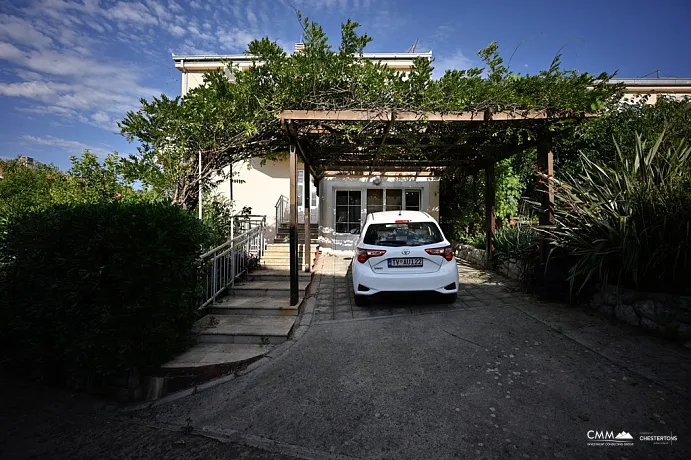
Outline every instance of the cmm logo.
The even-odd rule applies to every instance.
[[[631,434],[625,431],[622,432],[615,435],[613,431],[606,431],[590,430],[586,433],[589,440],[589,445],[601,444],[606,445],[633,445],[633,438]]]
[[[613,431],[601,431],[591,430],[586,433],[589,440],[614,440],[615,438]]]

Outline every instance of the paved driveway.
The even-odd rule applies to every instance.
[[[291,348],[253,371],[227,383],[140,414],[149,423],[183,426],[302,458],[390,458],[413,459],[444,458],[691,458],[690,350],[567,306],[541,303],[512,286],[468,266],[461,266],[463,292],[455,305],[438,305],[433,298],[393,297],[367,308],[355,308],[347,284],[348,261],[323,255],[318,263],[316,305],[309,329]],[[587,434],[590,430],[631,433],[634,445],[589,446]],[[639,438],[644,433],[678,436],[671,445],[657,445]]]

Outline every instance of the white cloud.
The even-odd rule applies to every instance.
[[[23,57],[23,53],[17,48],[10,43],[0,42],[0,59],[13,60],[21,59]]]
[[[39,137],[39,136],[26,135],[21,138],[26,142],[39,145],[54,147],[59,150],[76,156],[80,156],[87,149],[98,156],[103,157],[112,152],[103,148],[77,141],[64,139],[52,136]]]
[[[37,81],[29,81],[31,82],[12,83],[0,85],[0,95],[16,97],[24,97],[33,99],[44,100],[54,94],[58,91],[67,89],[71,85],[60,85],[47,82]]]
[[[177,37],[182,37],[185,33],[185,29],[178,25],[173,25],[169,27],[169,32],[173,35]]]
[[[127,3],[121,1],[111,8],[105,11],[104,15],[109,18],[118,21],[126,22],[132,24],[158,24],[158,20],[149,10],[146,6],[140,3]]]
[[[454,54],[443,56],[436,58],[433,64],[434,68],[433,74],[434,78],[439,78],[444,75],[446,70],[457,69],[457,70],[468,69],[474,67],[474,63],[471,59],[464,55],[462,51],[458,50]]]
[[[178,4],[174,1],[173,0],[169,0],[169,7],[171,11],[177,14],[184,14],[185,10]]]
[[[234,27],[217,34],[218,41],[221,48],[220,52],[227,51],[231,51],[235,52],[244,51],[249,43],[254,39],[258,37],[247,30]]]
[[[28,46],[38,48],[49,46],[52,44],[52,40],[34,27],[32,23],[24,19],[4,14],[0,14],[0,38],[8,40],[14,43]]]

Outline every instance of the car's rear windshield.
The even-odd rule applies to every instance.
[[[443,241],[443,237],[436,223],[432,222],[408,222],[404,223],[379,223],[369,225],[363,241],[365,244],[387,246],[416,246],[439,243]]]

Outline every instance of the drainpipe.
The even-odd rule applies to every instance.
[[[188,90],[187,85],[188,81],[188,77],[187,73],[185,69],[185,63],[184,59],[181,59],[182,85],[181,92],[181,96],[185,96]]]
[[[198,185],[198,199],[199,219],[202,220],[202,206],[203,198],[202,183],[201,181],[202,177],[202,153],[199,149],[199,162]]]

